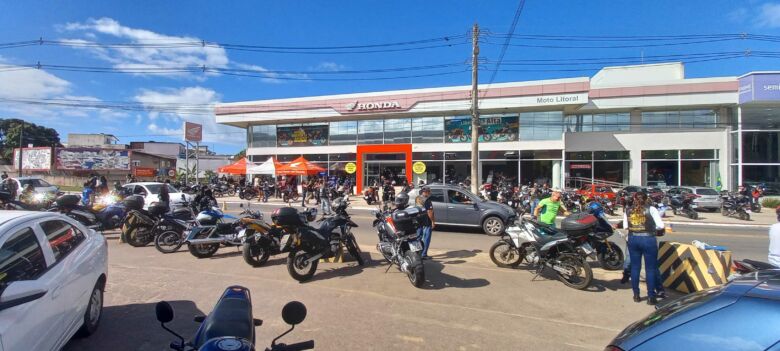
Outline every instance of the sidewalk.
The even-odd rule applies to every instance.
[[[774,211],[765,209],[760,213],[751,213],[751,218],[747,222],[734,217],[726,217],[721,215],[720,212],[699,212],[699,217],[696,221],[683,216],[677,216],[673,215],[671,210],[667,210],[664,221],[670,224],[675,225],[679,224],[696,226],[743,227],[756,227],[765,228],[777,222]],[[224,201],[228,204],[245,204],[271,206],[286,206],[287,204],[282,199],[272,198],[266,203],[254,199],[250,201],[240,199],[237,197],[222,197],[217,199],[221,206]],[[368,206],[361,196],[353,196],[350,196],[351,208],[357,210],[376,210],[379,206]],[[622,218],[622,209],[618,209],[615,216],[610,216],[610,221],[616,221]],[[314,207],[317,202],[312,199],[309,203],[308,207]],[[300,201],[290,203],[294,207],[300,207]]]

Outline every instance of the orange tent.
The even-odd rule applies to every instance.
[[[242,175],[246,174],[246,171],[248,163],[251,165],[252,164],[248,162],[246,156],[240,160],[232,164],[218,168],[218,173],[224,173],[229,174]]]
[[[276,175],[304,175],[315,174],[320,172],[324,172],[328,171],[324,168],[311,163],[302,156],[289,163],[280,167],[276,168]]]

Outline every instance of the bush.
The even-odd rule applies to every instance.
[[[766,198],[761,201],[762,207],[767,208],[777,208],[780,204],[780,198],[776,198],[772,197],[774,198]]]

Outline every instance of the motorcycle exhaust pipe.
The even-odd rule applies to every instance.
[[[194,239],[187,242],[191,245],[196,245],[215,244],[221,244],[224,240],[221,238],[206,238],[204,239]]]

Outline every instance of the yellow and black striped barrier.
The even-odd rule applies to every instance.
[[[673,242],[662,241],[659,246],[658,259],[662,282],[664,287],[687,293],[698,291],[726,283],[731,268],[732,256],[730,251],[702,250],[692,245]]]

